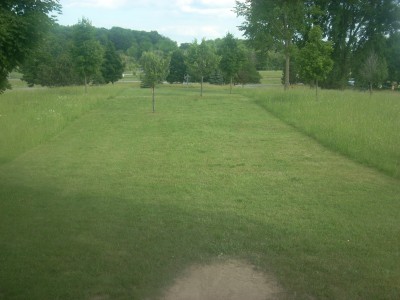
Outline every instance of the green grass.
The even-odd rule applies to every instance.
[[[324,90],[320,92],[320,101],[316,101],[315,91],[305,88],[297,88],[286,93],[279,89],[259,90],[247,90],[249,96],[253,97],[260,105],[284,121],[317,140],[324,145],[331,149],[346,155],[357,161],[381,170],[394,177],[400,178],[400,107],[399,94],[391,92],[376,92],[370,97],[368,93],[353,91],[340,91]]]
[[[261,82],[262,84],[273,85],[282,85],[282,75],[283,77],[282,71],[259,71],[259,72],[262,77]]]
[[[0,140],[4,141],[0,150],[0,164],[11,160],[23,153],[27,150],[47,140],[59,132],[71,122],[96,106],[98,102],[112,96],[118,92],[117,88],[111,89],[107,88],[107,95],[104,95],[104,87],[95,87],[91,88],[88,94],[84,96],[82,87],[76,87],[74,88],[67,88],[49,89],[45,88],[21,89],[11,90],[0,96]]]
[[[264,271],[274,274],[288,293],[288,298],[307,299],[397,299],[400,295],[400,222],[398,217],[400,188],[399,181],[328,150],[271,115],[245,95],[229,95],[226,89],[207,88],[203,99],[196,88],[163,87],[157,90],[157,113],[151,113],[151,91],[122,86],[115,95],[110,86],[102,90],[101,101],[72,121],[58,134],[0,166],[0,299],[149,299],[159,296],[181,271],[193,263],[206,263],[218,257],[246,259]],[[81,94],[80,102],[92,101]],[[35,90],[32,96],[41,95],[41,90]]]

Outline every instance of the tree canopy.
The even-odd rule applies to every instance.
[[[140,63],[143,69],[144,75],[143,81],[151,87],[153,96],[152,98],[153,108],[153,112],[155,112],[155,86],[159,83],[166,79],[169,71],[169,59],[162,57],[162,54],[153,52],[144,52],[140,60]]]
[[[21,65],[28,56],[36,47],[45,35],[50,26],[55,19],[48,15],[53,12],[59,12],[61,8],[58,0],[45,0],[41,1],[21,0],[2,0],[0,3],[0,87],[0,93],[10,87],[7,78],[8,74],[15,68]]]
[[[203,96],[203,85],[204,77],[208,75],[217,68],[218,64],[219,64],[220,58],[216,53],[215,49],[207,43],[204,38],[199,45],[196,39],[189,47],[186,59],[186,63],[190,71],[195,74],[199,76],[201,80],[201,88],[200,95]]]
[[[112,83],[120,79],[123,73],[131,74],[140,69],[139,62],[144,52],[155,52],[170,60],[169,82],[182,82],[189,74],[192,81],[201,82],[201,96],[203,91],[203,81],[218,84],[259,82],[258,69],[284,69],[283,82],[287,90],[290,83],[317,81],[321,86],[331,88],[344,88],[352,77],[359,85],[367,81],[365,77],[365,63],[372,54],[377,57],[375,70],[387,71],[387,76],[378,76],[373,86],[380,85],[385,77],[392,82],[399,82],[400,31],[400,2],[396,0],[356,0],[352,1],[304,0],[244,0],[236,2],[236,13],[245,19],[240,27],[248,41],[236,39],[230,34],[220,39],[182,44],[178,48],[177,43],[155,31],[146,32],[116,27],[109,29],[93,27],[88,19],[82,19],[74,26],[63,26],[56,24],[51,13],[61,10],[58,0],[2,0],[0,6],[0,93],[8,86],[7,75],[16,68],[23,73],[23,79],[30,85],[57,86],[86,83]],[[317,40],[310,32],[320,28]]]
[[[317,97],[318,99],[318,82],[322,80],[326,79],[333,66],[333,61],[330,56],[332,52],[332,47],[331,43],[322,40],[322,29],[318,26],[314,26],[310,31],[308,35],[308,39],[304,47],[300,50],[298,62],[299,63],[300,75],[303,79],[310,81],[314,81],[316,89]]]
[[[308,0],[298,1],[248,0],[244,1],[237,1],[236,11],[239,16],[243,16],[245,20],[240,28],[256,49],[264,52],[275,50],[285,55],[285,87],[289,84],[290,75],[296,76],[300,75],[290,71],[291,66],[296,67],[296,62],[290,64],[295,48],[302,49],[308,40],[307,32],[314,26],[319,26],[322,30],[322,38],[332,43],[332,49],[331,57],[333,61],[333,67],[324,80],[323,86],[333,88],[341,88],[345,87],[349,78],[355,70],[359,69],[367,55],[373,50],[380,57],[386,57],[388,61],[393,61],[393,52],[398,57],[400,53],[396,48],[393,37],[397,35],[400,28],[400,2],[396,0],[360,0],[348,1]],[[396,73],[395,68],[389,67],[389,74]],[[385,50],[388,46],[392,47],[391,51]]]
[[[265,51],[268,49],[275,49],[282,52],[285,56],[285,90],[289,87],[290,60],[292,52],[292,48],[298,33],[302,31],[304,15],[304,1],[294,0],[284,0],[280,1],[268,0],[249,0],[244,2],[237,1],[236,9],[237,15],[245,17],[245,22],[239,28],[243,31],[245,36],[250,40],[255,47]]]

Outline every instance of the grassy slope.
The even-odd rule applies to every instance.
[[[315,92],[307,88],[298,88],[285,93],[280,89],[258,90],[246,90],[246,94],[252,97],[263,107],[281,119],[297,128],[301,131],[317,140],[329,148],[339,152],[369,166],[379,169],[396,178],[400,178],[400,103],[398,93],[388,92],[376,92],[371,97],[366,93],[350,91],[330,91],[324,90],[320,92],[320,101],[315,101]]]
[[[199,99],[197,89],[158,90],[157,113],[152,115],[149,90],[125,89],[116,97],[102,103],[75,121],[59,135],[0,167],[0,299],[91,299],[103,297],[113,299],[142,299],[156,294],[190,263],[207,261],[219,256],[246,258],[266,271],[274,273],[289,293],[301,299],[307,297],[345,299],[394,299],[399,297],[400,260],[399,181],[367,168],[329,151],[262,110],[248,98],[238,95],[230,96],[217,90],[209,91],[203,99]]]

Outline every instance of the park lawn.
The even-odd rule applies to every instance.
[[[399,180],[357,163],[327,149],[270,114],[251,98],[240,94],[229,95],[226,89],[209,88],[202,99],[195,88],[163,87],[157,90],[156,113],[151,113],[151,92],[126,85],[115,93],[114,87],[102,91],[114,96],[104,97],[84,113],[70,122],[56,134],[0,166],[0,299],[147,299],[159,296],[181,271],[193,263],[206,263],[218,257],[245,259],[266,272],[274,274],[290,298],[375,299],[395,299],[400,297],[400,222],[398,217],[400,188]]]
[[[242,90],[245,94],[253,99],[261,106],[285,122],[293,126],[302,132],[315,139],[328,148],[343,154],[359,162],[378,169],[400,180],[400,108],[399,93],[390,91],[376,91],[371,97],[368,93],[349,90],[344,91],[324,90],[320,92],[320,100],[316,101],[315,92],[307,87],[298,87],[285,93],[280,89],[250,89]]]

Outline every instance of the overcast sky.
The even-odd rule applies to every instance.
[[[238,37],[242,37],[241,33],[237,28],[242,22],[233,11],[235,4],[235,0],[60,0],[62,7],[62,15],[58,15],[58,23],[62,25],[71,25],[75,24],[84,17],[90,20],[93,26],[98,27],[110,28],[114,26],[136,30],[155,31],[179,43],[188,42],[192,42],[196,37],[199,41],[203,38],[212,39],[225,36],[229,32]]]

